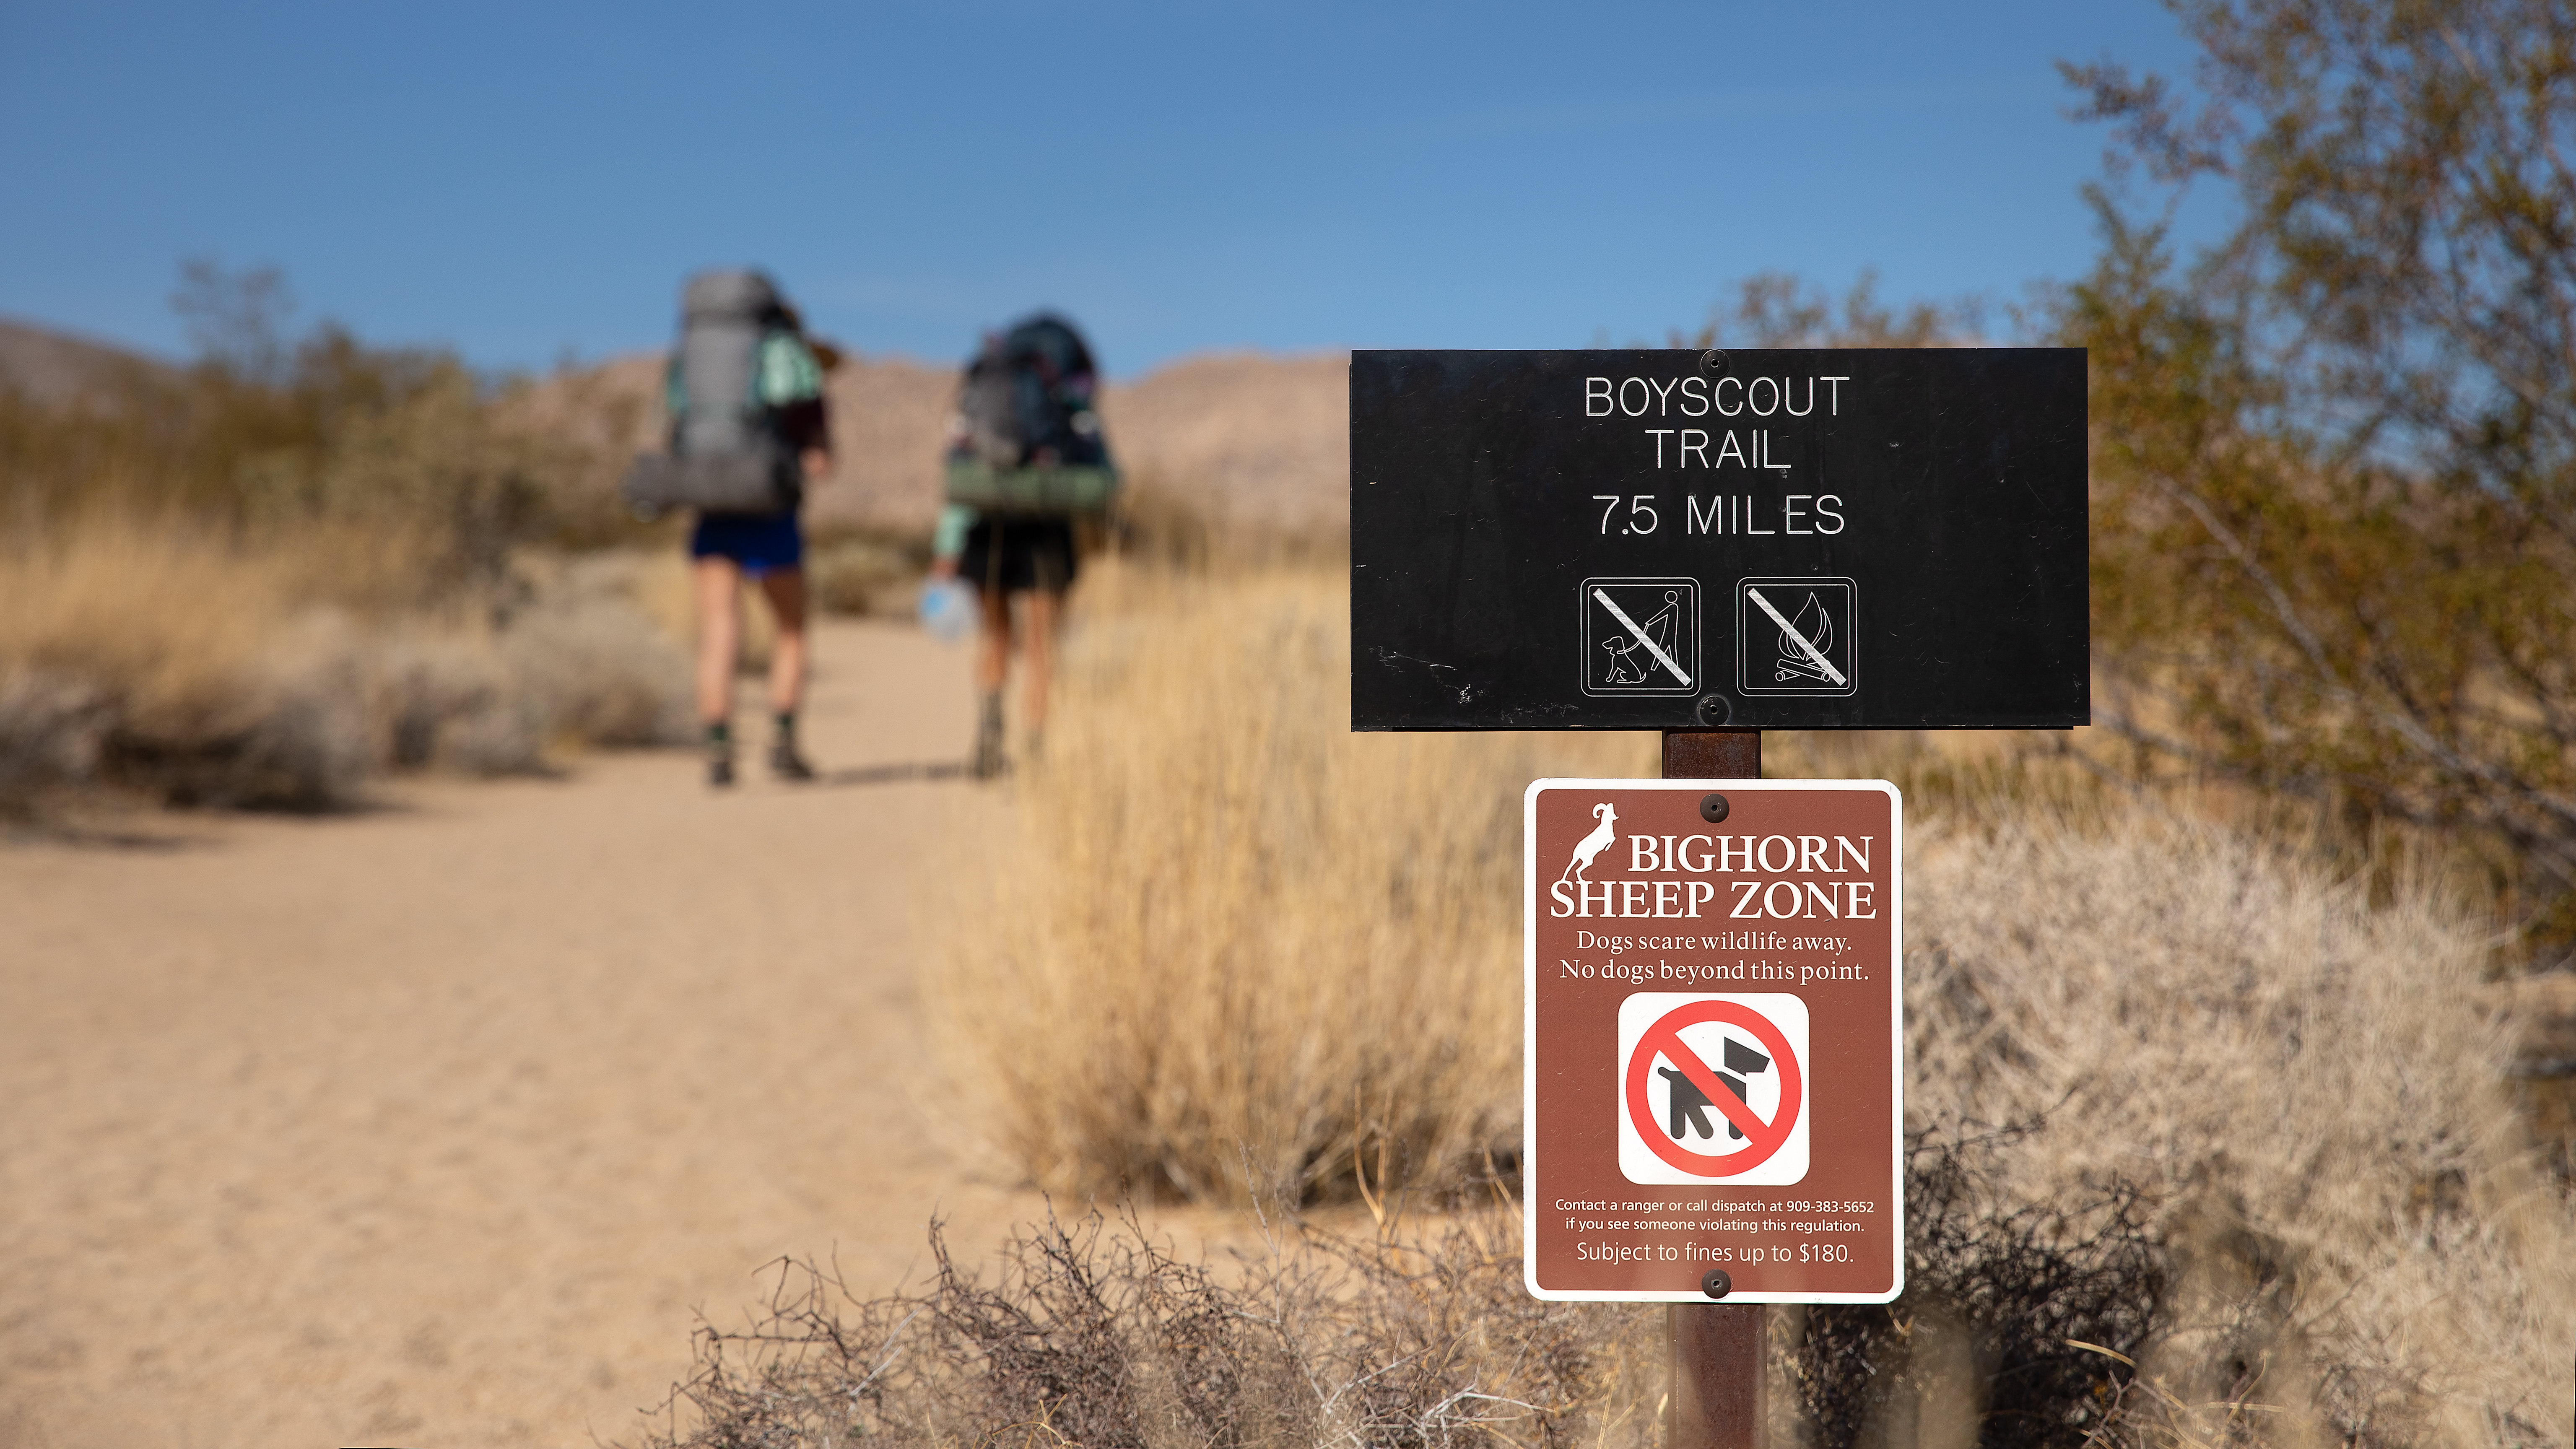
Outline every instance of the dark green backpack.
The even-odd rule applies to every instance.
[[[1069,321],[1041,312],[988,339],[961,378],[958,433],[948,459],[947,500],[988,512],[1067,515],[1104,511],[1118,484],[1093,399],[1099,379],[1090,349]]]

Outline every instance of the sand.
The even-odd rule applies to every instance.
[[[707,791],[687,755],[589,757],[559,780],[388,784],[379,811],[326,819],[172,817],[162,848],[0,847],[0,1446],[573,1445],[629,1439],[687,1362],[696,1312],[735,1326],[763,1292],[760,1267],[782,1255],[835,1255],[854,1289],[878,1292],[923,1269],[925,1221],[942,1212],[970,1252],[1043,1208],[1008,1172],[943,1134],[915,984],[941,872],[1003,818],[1003,790],[877,768],[957,759],[970,727],[965,654],[894,626],[838,622],[820,631],[807,738],[837,785]]]

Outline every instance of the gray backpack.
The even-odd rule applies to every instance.
[[[673,508],[689,507],[711,512],[770,514],[793,511],[801,501],[801,479],[796,460],[781,443],[757,394],[760,351],[766,337],[782,325],[783,307],[774,285],[758,271],[713,269],[690,278],[685,287],[681,331],[672,361],[668,392],[673,417],[669,452],[639,456],[623,482],[622,495],[638,517],[649,520]]]

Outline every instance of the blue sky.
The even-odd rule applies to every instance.
[[[822,331],[867,352],[962,357],[980,328],[1042,303],[1070,310],[1121,376],[1205,349],[1379,346],[1559,347],[1662,338],[1759,270],[1791,270],[1840,289],[1874,266],[1889,297],[2017,296],[2029,281],[2079,275],[2095,244],[2077,188],[2097,170],[2103,135],[2071,120],[2052,61],[2110,56],[2171,72],[2190,57],[2165,11],[2146,0],[1984,3],[1402,4],[498,4],[170,4],[141,0],[0,0],[0,312],[169,353],[185,347],[166,300],[183,257],[281,267],[309,319],[327,314],[373,341],[442,344],[495,368],[662,346],[685,270],[744,259],[770,266]]]

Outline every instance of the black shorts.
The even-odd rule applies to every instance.
[[[1070,588],[1077,571],[1072,523],[1065,518],[983,518],[968,531],[959,559],[957,578],[978,590],[1010,593],[1037,590],[1059,594]]]
[[[797,515],[791,512],[771,515],[701,513],[692,532],[689,549],[692,559],[720,557],[735,561],[747,575],[758,577],[770,572],[800,568],[803,562],[804,544]]]

